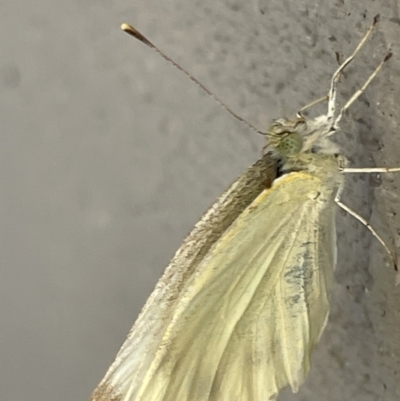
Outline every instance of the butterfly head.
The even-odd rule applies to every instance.
[[[312,119],[300,116],[294,119],[281,118],[274,121],[265,134],[269,142],[280,156],[284,158],[296,158],[301,154],[308,152],[333,154],[338,152],[338,147],[327,138],[339,129],[327,115],[321,115]]]
[[[266,133],[269,142],[281,156],[288,157],[292,157],[297,155],[303,151],[304,146],[304,142],[302,134],[306,125],[306,121],[301,117],[294,120],[290,120],[282,118],[274,121],[271,125]]]

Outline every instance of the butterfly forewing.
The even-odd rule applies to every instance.
[[[277,161],[269,155],[266,155],[251,166],[219,197],[195,226],[176,253],[147,301],[114,362],[109,369],[106,375],[92,395],[91,400],[107,400],[130,399],[129,396],[122,397],[126,390],[132,387],[132,382],[140,379],[140,375],[145,373],[145,368],[151,361],[146,355],[156,350],[167,325],[174,313],[174,307],[187,280],[194,274],[197,266],[210,249],[237,217],[265,188],[270,186],[277,174]]]

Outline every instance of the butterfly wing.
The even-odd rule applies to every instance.
[[[152,292],[113,363],[108,370],[105,376],[91,396],[91,400],[98,401],[129,399],[127,395],[128,389],[132,389],[132,382],[145,371],[146,365],[143,355],[150,354],[156,350],[166,326],[174,312],[175,304],[179,299],[184,284],[191,276],[204,256],[225,231],[245,209],[266,187],[270,187],[276,176],[277,167],[276,160],[267,154],[251,166],[220,196],[199,221],[181,245]],[[126,394],[123,398],[115,394]],[[147,364],[152,361],[148,357]]]
[[[273,399],[281,387],[290,385],[295,392],[303,381],[309,369],[311,352],[324,326],[329,310],[329,293],[334,263],[333,197],[319,179],[306,173],[291,173],[275,181],[272,188],[264,191],[243,211],[236,213],[233,221],[206,246],[198,231],[195,236],[190,235],[167,269],[147,303],[109,371],[92,396],[92,400],[157,401],[256,401]],[[225,213],[214,205],[210,210],[207,219],[215,212],[220,220]],[[195,246],[190,241],[202,242]]]

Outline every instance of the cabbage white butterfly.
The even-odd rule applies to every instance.
[[[343,62],[333,75],[328,95],[323,99],[328,101],[327,113],[312,119],[304,117],[301,110],[295,119],[282,118],[273,122],[265,134],[273,150],[245,171],[217,200],[197,224],[177,252],[153,291],[112,365],[92,396],[92,401],[251,401],[274,400],[281,388],[289,385],[295,393],[309,372],[311,354],[324,328],[329,312],[329,302],[336,257],[334,216],[337,203],[366,225],[391,255],[396,268],[395,255],[368,223],[340,202],[340,194],[343,183],[343,173],[400,171],[400,168],[355,169],[346,167],[346,161],[328,137],[337,131],[343,114],[365,89],[390,57],[390,52],[362,86],[337,113],[336,108],[337,85],[341,72],[353,59],[371,33],[377,21],[377,16],[352,55]],[[181,70],[179,66],[162,53],[133,27],[123,24],[123,29],[157,51]],[[243,120],[217,99],[234,117]],[[196,79],[189,77],[209,93]]]

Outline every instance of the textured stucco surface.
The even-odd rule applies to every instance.
[[[241,115],[258,127],[265,128],[272,118],[291,114],[308,101],[325,94],[332,71],[336,68],[335,52],[350,53],[376,13],[382,14],[376,33],[342,80],[341,93],[348,97],[391,47],[395,56],[346,117],[337,139],[354,166],[400,165],[400,135],[398,131],[400,91],[400,14],[397,1],[319,1],[145,0],[113,2],[39,0],[3,3],[0,19],[1,44],[0,49],[1,192],[0,367],[0,400],[86,400],[112,361],[145,300],[182,239],[218,194],[248,165],[259,156],[262,143],[255,134],[231,118],[193,84],[146,47],[119,31],[120,22],[131,22]],[[400,288],[394,285],[395,277],[378,242],[352,218],[341,212],[337,213],[339,259],[331,318],[316,352],[312,371],[298,395],[285,390],[279,400],[392,401],[400,399]],[[373,223],[379,232],[400,251],[400,176],[372,177],[355,175],[348,178],[344,201]]]

